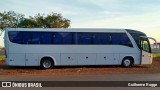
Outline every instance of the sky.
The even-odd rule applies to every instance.
[[[39,13],[49,14],[50,12],[61,13],[63,17],[68,19],[71,20],[71,27],[69,28],[113,28],[132,29],[141,31],[147,34],[147,36],[151,37],[156,38],[159,43],[160,41],[160,0],[0,0],[0,12],[9,11],[11,10],[24,15],[26,16],[24,17],[33,16]],[[0,38],[0,46],[3,46],[3,34]]]

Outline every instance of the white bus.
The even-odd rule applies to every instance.
[[[134,30],[120,29],[57,29],[53,28],[49,29],[39,28],[8,28],[5,32],[4,40],[6,52],[6,63],[7,65],[16,66],[40,66],[44,69],[48,69],[53,67],[54,66],[72,66],[95,65],[122,65],[126,67],[128,67],[134,65],[147,64],[151,64],[152,62],[152,56],[151,52],[150,43],[147,36],[142,32]]]

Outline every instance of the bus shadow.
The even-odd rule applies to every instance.
[[[97,66],[96,64],[96,66],[92,65],[93,66],[59,66],[52,68],[55,69],[53,68],[58,69],[65,69],[69,68],[67,69],[78,68],[87,68],[85,69],[90,68],[96,68],[94,69],[98,68],[96,69],[100,68],[98,69],[103,68],[110,68],[110,69],[114,68],[112,69],[117,68],[127,68],[120,65],[115,65],[117,66],[113,65],[101,65]],[[136,66],[128,67],[128,69],[131,68],[150,68],[147,66],[135,65]]]
[[[90,69],[88,68],[95,69],[99,69],[104,68],[102,69],[107,68],[111,69],[114,68],[112,69],[119,68],[124,68],[124,69],[126,68],[120,65],[115,65],[117,66],[113,65],[101,65],[99,66],[56,66],[52,68],[53,70],[56,69],[71,69],[76,68],[74,69],[83,68]],[[15,70],[13,69],[19,70],[23,69],[24,70],[44,70],[37,66],[14,66],[0,65],[0,69],[11,70]],[[128,69],[136,68],[140,68],[138,69],[143,68],[151,68],[148,66],[134,65],[136,66],[128,67]]]
[[[0,65],[0,69],[3,69],[7,70],[8,68],[8,70],[21,69],[26,69],[24,70],[31,69],[35,69],[36,70],[37,69],[38,71],[39,67],[33,66],[10,66],[4,65]]]

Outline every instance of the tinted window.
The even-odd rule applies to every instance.
[[[140,41],[140,36],[142,36],[142,35],[134,33],[132,34],[131,35],[135,41],[138,47],[141,48]]]
[[[17,32],[13,31],[15,32],[9,32],[9,38],[11,42],[22,44],[23,42],[23,36],[21,32]]]
[[[52,42],[52,33],[48,32],[44,32],[40,34],[40,43],[43,44],[51,44]]]
[[[9,38],[11,42],[21,44],[68,44],[91,45],[108,45],[106,44],[119,45],[132,46],[131,42],[127,35],[128,34],[122,33],[86,33],[78,32],[80,33],[63,32],[9,32]]]
[[[23,44],[31,44],[31,40],[32,42],[31,37],[31,33],[27,32],[22,32],[23,34]]]
[[[93,44],[110,44],[110,34],[102,33],[94,33],[93,36]]]
[[[112,40],[112,44],[116,45],[120,45],[121,43],[121,34],[117,33],[112,33],[111,36]]]
[[[77,33],[77,35],[75,36],[77,36],[76,40],[76,44],[92,44],[92,34],[90,33]]]
[[[49,32],[23,32],[23,38],[24,44],[51,44],[51,35],[53,35]]]
[[[132,47],[132,44],[130,40],[127,35],[128,34],[122,33],[112,33],[111,36],[112,40],[111,38],[112,42],[112,44],[115,45],[123,45]]]
[[[127,30],[131,35],[135,41],[138,47],[141,49],[140,38],[140,36],[146,36],[146,34],[142,32],[133,30]]]
[[[53,44],[72,44],[72,33],[65,33],[61,32],[57,32],[53,34]]]
[[[41,33],[36,32],[32,32],[32,42],[30,43],[35,44],[40,44],[41,43],[40,40],[40,35]]]
[[[124,45],[128,46],[132,46],[132,44],[130,40],[126,34],[121,34],[121,44]]]

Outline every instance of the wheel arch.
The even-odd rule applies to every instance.
[[[122,65],[124,60],[127,59],[128,59],[132,60],[132,63],[134,66],[135,60],[133,56],[126,56],[124,57],[123,58],[121,64]]]
[[[46,58],[50,58],[53,62],[55,67],[56,63],[55,58],[51,56],[44,56],[40,58],[39,66],[40,65],[41,65],[42,60]]]

